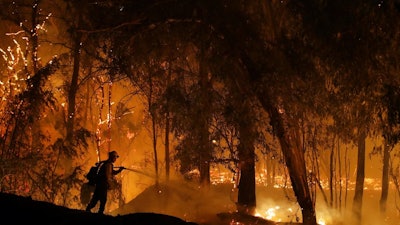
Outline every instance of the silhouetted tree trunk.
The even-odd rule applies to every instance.
[[[152,115],[152,134],[153,148],[154,160],[155,172],[156,180],[156,184],[158,184],[159,180],[158,163],[157,143],[157,129],[156,124],[155,117],[154,113],[150,113],[154,115]]]
[[[65,169],[70,173],[73,172],[73,153],[74,145],[73,141],[74,137],[74,127],[76,115],[76,97],[78,90],[78,81],[80,70],[80,65],[82,46],[82,33],[77,31],[80,25],[81,21],[81,13],[77,17],[77,27],[73,27],[71,35],[73,43],[73,46],[71,52],[73,60],[73,68],[70,82],[68,86],[67,97],[67,103],[68,101],[67,110],[67,114],[65,120],[65,126],[66,131],[65,136],[65,145],[67,147],[62,149],[64,150],[62,153],[65,158],[64,165]]]
[[[156,117],[156,113],[154,108],[153,110],[153,85],[152,76],[153,75],[149,74],[149,78],[148,82],[149,86],[148,105],[148,108],[150,112],[152,129],[151,128],[152,136],[153,150],[154,160],[154,164],[156,180],[156,185],[158,185],[159,180],[158,167],[158,163],[157,144],[157,134]]]
[[[366,134],[365,132],[361,130],[359,134],[358,141],[358,152],[357,169],[356,182],[355,193],[353,201],[353,212],[356,218],[361,223],[363,192],[364,187],[365,171],[365,144]]]
[[[170,175],[170,143],[169,139],[170,129],[170,113],[168,97],[167,98],[166,103],[166,107],[167,111],[165,114],[165,164],[166,180],[169,181]],[[170,85],[171,79],[171,63],[170,61],[169,65],[167,81],[167,85],[166,86]]]
[[[239,128],[240,142],[238,147],[239,167],[240,171],[240,175],[237,206],[239,212],[243,212],[249,214],[254,214],[256,206],[256,196],[255,191],[256,187],[255,176],[255,152],[254,141],[255,143],[254,125],[251,118],[249,113],[243,112],[245,113],[239,113],[243,117],[239,119]],[[242,106],[245,110],[250,107],[246,100]]]
[[[208,122],[211,108],[210,107],[210,84],[208,78],[208,72],[207,72],[205,59],[206,59],[205,53],[206,48],[200,49],[199,66],[199,82],[201,99],[199,111],[199,116],[198,120],[199,126],[199,156],[200,184],[207,186],[210,184],[210,162],[212,158],[212,147],[209,140],[209,127]]]
[[[73,58],[73,70],[71,80],[69,85],[68,98],[68,109],[66,121],[66,141],[68,145],[72,143],[73,135],[74,131],[75,111],[76,103],[75,105],[75,100],[78,89],[78,82],[80,66],[81,46],[82,39],[82,35],[80,32],[76,32],[75,35],[74,39]]]
[[[386,138],[384,142],[383,153],[383,160],[382,179],[382,189],[380,201],[380,211],[383,215],[386,212],[386,208],[388,195],[389,187],[389,171],[390,153],[391,147],[387,141]]]
[[[316,220],[315,207],[312,199],[307,180],[307,171],[306,171],[304,154],[300,142],[299,135],[295,129],[291,127],[294,124],[288,124],[283,117],[283,116],[276,107],[271,104],[267,95],[259,95],[259,99],[263,106],[270,116],[271,124],[279,140],[280,144],[289,173],[294,192],[302,211],[303,223],[305,225],[315,225],[317,224]]]
[[[38,72],[40,66],[39,63],[39,58],[38,54],[39,50],[39,37],[38,26],[41,22],[39,16],[40,18],[40,5],[41,1],[39,0],[35,0],[32,5],[31,22],[31,28],[29,31],[29,35],[30,33],[29,39],[31,46],[31,52],[32,69],[34,75]],[[35,121],[31,128],[32,130],[32,146],[35,151],[36,151],[40,150],[42,145],[41,140],[41,125],[40,120],[35,120]]]
[[[329,203],[330,207],[333,207],[334,197],[334,184],[335,168],[334,164],[335,166],[334,154],[335,150],[335,146],[333,143],[330,153],[329,166],[329,183],[330,199]]]
[[[169,112],[167,112],[165,116],[165,162],[166,166],[165,170],[166,174],[166,180],[169,181],[170,173],[170,149],[169,144],[170,146],[169,139],[170,125],[169,116]]]

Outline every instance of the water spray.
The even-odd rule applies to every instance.
[[[142,171],[135,169],[128,168],[121,166],[117,167],[113,167],[116,168],[123,168],[123,170],[127,170],[132,172],[139,173],[139,174],[147,176],[147,177],[156,178],[156,176],[150,174],[143,171]]]

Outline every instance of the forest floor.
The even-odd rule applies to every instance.
[[[258,217],[240,214],[226,208],[232,206],[217,206],[220,202],[222,198],[227,198],[223,195],[219,196],[215,196],[214,200],[209,200],[216,192],[193,190],[182,192],[171,187],[163,186],[152,186],[147,189],[136,198],[119,209],[109,213],[102,215],[95,213],[90,213],[80,209],[71,209],[46,202],[33,200],[29,197],[25,197],[4,193],[0,193],[0,224],[5,225],[25,224],[46,225],[89,225],[93,224],[100,225],[123,225],[127,224],[150,225],[210,225],[214,224],[225,225],[230,225],[234,220],[236,224],[281,225],[292,224],[296,223],[278,223]],[[202,211],[202,207],[207,207],[208,210]],[[218,213],[212,213],[221,210],[225,210]],[[194,212],[197,215],[189,215]],[[200,197],[204,202],[199,201]],[[187,202],[182,204],[182,200]]]
[[[262,224],[298,224],[301,219],[301,211],[293,192],[292,189],[267,187],[262,185],[256,187],[256,201],[257,206],[255,216],[244,215],[236,212],[237,189],[233,189],[233,184],[224,184],[212,185],[208,188],[201,188],[197,185],[189,182],[169,182],[168,185],[163,184],[150,186],[126,204],[109,213],[112,215],[123,215],[135,212],[152,212],[174,216],[182,219],[186,221],[191,221],[203,225],[220,225],[233,224],[237,225]],[[379,202],[381,193],[380,189],[370,188],[364,190],[362,213],[362,220],[360,224],[352,218],[352,200],[354,195],[354,191],[342,191],[334,196],[334,203],[337,209],[332,209],[328,207],[320,191],[317,193],[316,208],[317,220],[320,225],[399,225],[400,218],[399,213],[396,192],[392,190],[389,194],[387,205],[387,212],[383,215],[379,213]],[[329,192],[327,189],[324,194],[329,198]]]
[[[47,225],[78,225],[82,224],[111,225],[123,225],[127,224],[148,225],[261,225],[277,225],[302,224],[297,222],[301,213],[290,191],[275,189],[257,188],[257,216],[244,215],[236,212],[235,199],[235,193],[230,184],[213,186],[209,189],[201,189],[195,185],[188,183],[171,183],[167,185],[150,186],[133,199],[121,207],[104,215],[86,212],[80,209],[72,209],[55,205],[50,203],[32,200],[28,197],[23,197],[4,193],[0,193],[0,224],[5,225],[24,224]],[[373,214],[367,214],[368,218],[361,225],[379,224],[392,225],[397,223],[388,223]],[[350,225],[349,221],[344,218],[320,222],[321,225]],[[325,213],[317,210],[317,216]]]
[[[188,182],[170,182],[167,184],[162,184],[150,186],[132,200],[121,207],[111,212],[110,215],[124,215],[136,212],[154,212],[181,218],[186,221],[191,221],[203,225],[207,225],[244,224],[259,224],[263,225],[276,224],[297,224],[295,213],[291,213],[292,219],[278,222],[266,219],[266,215],[253,216],[237,213],[236,204],[237,192],[233,189],[233,184],[226,184],[212,185],[207,188],[201,188],[196,184]],[[277,206],[276,202],[269,201],[269,207],[272,208]],[[279,210],[275,209],[272,213],[279,217]],[[277,193],[273,193],[268,192],[278,198]],[[279,196],[285,196],[281,194]]]

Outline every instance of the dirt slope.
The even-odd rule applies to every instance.
[[[276,225],[297,224],[295,223],[279,223],[248,215],[239,214],[235,210],[235,204],[230,193],[232,187],[222,185],[208,189],[199,189],[196,185],[180,183],[171,183],[168,185],[151,186],[130,202],[108,215],[102,215],[86,212],[82,210],[70,209],[45,202],[32,200],[28,197],[23,197],[10,194],[0,193],[0,225],[7,225],[82,225],[169,225],[229,225],[233,223],[247,225]]]
[[[114,216],[106,215],[99,215],[95,213],[90,213],[80,210],[71,209],[44,202],[31,200],[30,198],[13,195],[10,194],[0,193],[0,224],[5,225],[57,225],[90,225],[94,224],[99,225],[123,225],[127,224],[148,225],[194,225],[194,223],[184,221],[176,217],[153,213],[138,213]]]

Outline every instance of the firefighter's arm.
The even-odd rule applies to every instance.
[[[125,167],[119,167],[119,169],[117,170],[113,170],[113,175],[119,174],[121,172],[123,172],[121,171],[125,169]]]

